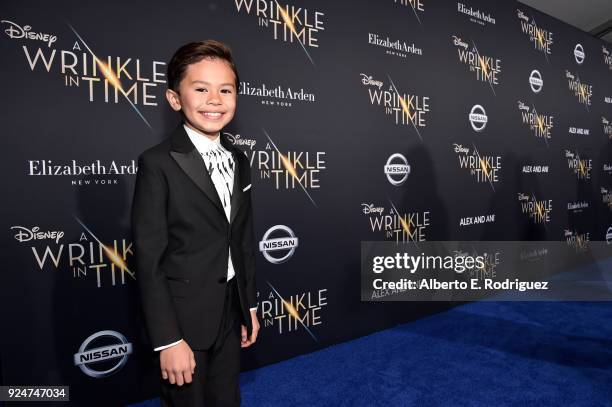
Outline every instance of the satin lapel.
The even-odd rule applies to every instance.
[[[170,153],[173,158],[190,179],[198,186],[218,209],[225,220],[226,218],[220,199],[206,168],[204,161],[195,148],[189,139],[184,129],[180,126],[175,132],[172,137],[173,149]]]
[[[242,189],[242,185],[241,178],[243,174],[242,173],[244,170],[241,165],[241,161],[237,155],[242,153],[233,149],[228,150],[231,151],[233,156],[235,165],[234,166],[234,182],[232,192],[231,201],[230,224],[234,220],[238,210],[243,200],[244,193]]]

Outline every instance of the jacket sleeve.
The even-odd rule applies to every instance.
[[[168,190],[166,182],[160,170],[141,155],[138,161],[138,169],[132,209],[132,228],[137,266],[137,282],[147,330],[154,348],[180,340],[183,336],[180,329],[164,271],[160,267],[167,246],[168,238],[166,211]]]

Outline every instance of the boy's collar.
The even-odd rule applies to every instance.
[[[211,139],[210,137],[206,136],[184,124],[182,124],[188,136],[192,142],[200,152],[204,152],[212,149],[216,146],[220,145],[220,137],[221,139],[220,132],[215,139]]]
[[[185,154],[192,152],[197,150],[195,146],[191,141],[182,123],[173,131],[170,137],[172,150]],[[228,139],[227,137],[223,136],[222,132],[220,132],[219,141],[224,148],[229,151],[235,155],[240,152]]]

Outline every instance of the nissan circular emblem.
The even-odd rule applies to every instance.
[[[486,126],[488,119],[484,108],[480,105],[474,105],[471,110],[469,114],[469,120],[472,127],[474,131],[479,132],[483,130]]]
[[[273,264],[280,264],[285,262],[292,257],[298,244],[298,239],[290,228],[284,225],[275,225],[267,230],[259,244],[259,249],[268,261]],[[280,237],[273,237],[271,236],[280,234]]]
[[[410,174],[411,168],[405,156],[399,153],[393,153],[388,159],[384,167],[384,172],[386,175],[388,180],[391,184],[395,186],[399,186],[403,184],[407,179],[409,174]]]
[[[93,334],[86,339],[81,345],[78,351],[73,357],[74,365],[79,367],[86,375],[96,378],[100,378],[108,376],[114,373],[123,367],[127,362],[129,356],[132,352],[132,344],[128,342],[125,336],[115,331],[109,330],[105,330]]]
[[[585,58],[585,53],[583,47],[580,43],[576,44],[576,45],[574,49],[574,56],[576,61],[579,65],[583,63]]]
[[[543,81],[540,72],[537,70],[532,70],[529,77],[529,82],[531,89],[534,93],[539,93],[541,90],[543,86]]]

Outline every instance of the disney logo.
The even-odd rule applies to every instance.
[[[523,11],[519,9],[517,9],[517,14],[519,19],[523,19],[524,21],[529,22],[529,18],[525,15]]]
[[[363,73],[361,73],[362,79],[362,83],[365,85],[370,85],[378,87],[379,89],[383,86],[383,82],[381,81],[374,80],[372,76],[371,75],[367,75]]]
[[[566,70],[566,78],[568,78],[574,80],[574,75],[570,73],[570,72]]]
[[[518,106],[519,110],[522,110],[529,111],[529,107],[522,102],[523,101],[518,101]]]
[[[8,20],[1,20],[0,22],[3,23],[9,24],[8,28],[4,31],[10,38],[15,39],[19,39],[24,38],[32,40],[38,40],[46,42],[49,48],[51,47],[53,43],[57,40],[57,36],[49,34],[43,33],[38,33],[30,30],[33,28],[29,25],[26,25],[22,27],[15,23]]]
[[[26,228],[21,226],[13,226],[9,229],[16,229],[15,239],[20,242],[25,242],[33,240],[39,240],[52,239],[59,243],[59,241],[64,235],[64,231],[40,231],[40,227],[36,226],[31,229]]]
[[[362,203],[362,211],[364,214],[377,213],[380,215],[381,215],[384,210],[384,208],[382,207],[374,207],[374,204],[368,204]]]
[[[247,146],[251,150],[253,149],[256,144],[256,140],[252,139],[245,139],[241,138],[241,136],[237,134],[235,136],[229,133],[225,132],[224,132],[228,137],[230,141],[233,145]]]
[[[528,195],[519,192],[518,195],[518,200],[521,201],[529,201],[529,199]]]
[[[452,38],[453,38],[453,42],[455,46],[458,46],[467,50],[468,46],[468,44],[458,37],[453,35]]]
[[[461,153],[468,154],[469,152],[469,148],[464,147],[460,144],[454,143],[454,149],[455,153]]]

